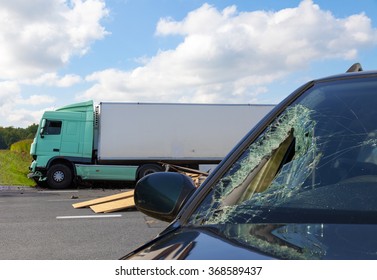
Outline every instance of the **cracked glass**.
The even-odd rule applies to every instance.
[[[377,204],[374,199],[377,195],[377,110],[377,83],[375,78],[325,81],[316,84],[304,93],[278,116],[267,127],[247,148],[216,183],[190,218],[189,225],[196,226],[217,226],[225,237],[253,246],[261,250],[287,258],[316,258],[328,254],[324,234],[326,228],[325,223],[343,224],[348,223],[377,223]],[[263,238],[256,234],[261,224],[275,224]],[[317,224],[310,228],[310,234],[300,235],[297,231],[308,232],[307,226],[298,227],[283,225],[292,223]],[[294,229],[295,235],[289,235],[287,229]],[[288,238],[291,246],[280,246],[287,243]],[[269,242],[269,238],[276,241]]]

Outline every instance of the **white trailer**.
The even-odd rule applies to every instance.
[[[256,105],[202,104],[120,103],[101,103],[98,108],[99,123],[98,128],[98,162],[112,162],[135,163],[164,161],[168,163],[185,164],[218,163],[243,136],[263,117],[272,109],[273,105]]]

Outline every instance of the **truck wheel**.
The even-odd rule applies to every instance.
[[[72,183],[73,176],[72,173],[71,169],[66,165],[62,164],[56,164],[52,166],[48,169],[47,176],[47,183],[50,188],[57,189],[63,189],[69,187]]]
[[[140,179],[150,174],[158,172],[162,172],[163,171],[163,167],[161,165],[155,164],[145,164],[141,166],[140,166],[138,170],[138,179]]]

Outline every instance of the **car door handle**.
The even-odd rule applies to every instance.
[[[53,151],[55,152],[59,152],[60,150],[61,149],[54,148]]]

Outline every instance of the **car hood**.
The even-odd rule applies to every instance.
[[[377,225],[364,225],[356,224],[350,225],[336,224],[248,224],[246,225],[224,225],[213,227],[181,227],[165,233],[126,256],[122,259],[208,259],[212,260],[219,259],[256,259],[260,260],[271,259],[377,259]]]

